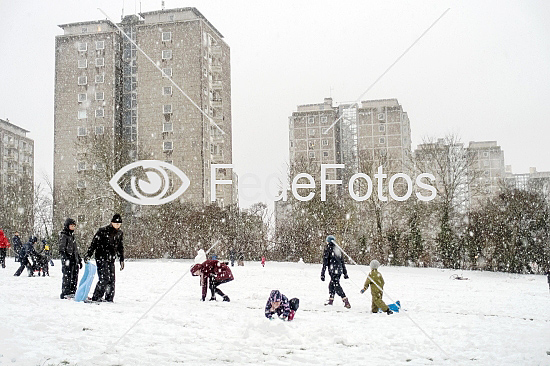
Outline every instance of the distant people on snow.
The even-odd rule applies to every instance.
[[[14,276],[20,276],[26,266],[28,272],[28,276],[30,277],[34,276],[33,266],[30,260],[30,257],[37,254],[33,246],[38,240],[35,236],[30,236],[29,241],[25,244],[23,246],[19,252],[19,256],[20,266],[16,272],[15,272]]]
[[[324,305],[333,305],[335,293],[342,297],[345,308],[351,308],[349,301],[344,292],[340,284],[340,278],[343,273],[345,279],[349,279],[342,252],[335,242],[335,237],[332,235],[328,235],[326,239],[327,244],[324,251],[323,260],[323,265],[321,273],[321,280],[325,282],[325,272],[327,269],[331,278],[329,285],[329,301]]]
[[[85,256],[86,263],[94,253],[97,267],[98,281],[91,300],[94,301],[102,301],[113,302],[115,293],[115,260],[118,255],[120,263],[120,270],[124,270],[124,258],[123,231],[120,229],[122,224],[122,219],[119,214],[115,214],[111,220],[110,224],[99,229],[94,236],[91,244]]]
[[[262,267],[265,267],[266,260],[265,256],[262,256],[261,261]]]
[[[78,275],[79,271],[82,267],[82,261],[74,235],[74,231],[76,228],[76,221],[71,218],[66,218],[63,229],[59,234],[59,252],[61,257],[62,281],[62,290],[60,295],[60,299],[73,298],[76,292],[78,280]]]
[[[370,263],[371,271],[368,276],[366,280],[363,288],[360,292],[363,294],[368,288],[370,285],[372,298],[371,311],[374,313],[378,313],[379,309],[385,312],[389,315],[393,313],[385,303],[382,299],[384,282],[382,275],[378,271],[380,264],[377,260],[372,260]]]
[[[10,244],[7,238],[6,238],[2,229],[0,229],[0,260],[1,268],[5,268],[5,264],[6,252],[9,247],[10,249]]]
[[[266,304],[265,309],[265,316],[270,320],[274,319],[275,314],[281,319],[290,321],[294,319],[295,313],[298,309],[299,305],[299,299],[293,298],[290,300],[283,294],[278,290],[272,290]]]
[[[216,293],[223,297],[223,301],[230,301],[229,297],[222,292],[218,287],[219,285],[233,280],[234,278],[230,269],[226,262],[224,263],[217,260],[206,260],[205,262],[194,265],[190,270],[193,276],[200,276],[200,284],[202,287],[202,295],[201,300],[204,302],[207,294],[207,288],[210,288],[211,294],[210,301],[216,301]]]
[[[234,266],[234,263],[236,259],[236,253],[234,249],[230,249],[229,252],[229,256],[231,264],[231,266]]]

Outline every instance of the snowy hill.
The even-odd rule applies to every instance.
[[[6,269],[0,269],[0,365],[166,365],[179,364],[200,365],[255,364],[278,365],[351,365],[366,364],[389,365],[550,365],[550,298],[546,278],[542,276],[395,267],[380,267],[386,283],[384,301],[400,300],[406,311],[391,315],[370,313],[370,291],[361,296],[359,292],[369,270],[366,266],[348,266],[350,279],[341,281],[353,308],[346,310],[338,297],[333,307],[322,305],[328,297],[328,283],[320,280],[321,265],[267,262],[264,269],[259,262],[246,262],[244,267],[232,267],[235,280],[219,287],[231,297],[231,302],[201,302],[199,279],[188,274],[124,337],[119,339],[191,266],[192,260],[147,260],[127,262],[124,272],[117,270],[115,303],[87,304],[58,299],[61,289],[61,272],[59,260],[50,269],[50,278],[13,277],[18,264],[8,257]],[[293,322],[268,321],[262,313],[271,289],[278,289],[287,296],[300,298],[300,307]],[[454,273],[470,279],[462,281],[450,279]]]

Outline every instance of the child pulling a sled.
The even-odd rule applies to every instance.
[[[378,271],[380,264],[377,260],[372,260],[370,263],[371,271],[368,276],[365,282],[364,287],[360,292],[362,294],[367,290],[370,285],[371,289],[372,301],[371,309],[373,313],[378,313],[379,309],[385,312],[389,315],[393,313],[386,304],[382,300],[384,281],[382,275]]]
[[[216,260],[206,260],[204,263],[196,264],[190,269],[193,276],[200,276],[200,283],[202,287],[202,301],[205,301],[207,293],[207,288],[210,288],[211,294],[210,302],[216,300],[216,293],[223,297],[223,301],[230,301],[229,297],[222,292],[218,287],[219,285],[233,280],[234,279],[231,271],[227,264]]]

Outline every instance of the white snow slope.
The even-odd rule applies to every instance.
[[[201,302],[199,279],[188,274],[121,340],[116,342],[191,266],[192,260],[151,260],[127,261],[125,271],[117,271],[115,303],[89,304],[59,299],[62,278],[59,260],[50,269],[50,277],[45,278],[14,277],[17,264],[7,257],[7,269],[0,269],[0,365],[225,365],[229,364],[310,365],[550,365],[550,297],[545,276],[395,267],[380,267],[386,283],[384,298],[387,304],[399,299],[406,311],[392,315],[370,313],[371,292],[359,293],[370,267],[348,265],[350,279],[341,281],[353,308],[346,310],[338,297],[332,307],[322,305],[328,297],[328,283],[320,280],[321,264],[307,264],[267,262],[264,269],[259,262],[246,262],[244,267],[232,267],[235,280],[219,287],[231,297],[231,302]],[[300,298],[300,307],[293,322],[265,319],[263,310],[271,289],[278,289],[287,296]],[[470,279],[462,281],[449,279],[455,272]]]

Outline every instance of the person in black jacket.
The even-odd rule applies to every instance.
[[[124,270],[124,260],[123,233],[120,228],[122,224],[122,220],[120,214],[115,214],[112,219],[110,224],[99,229],[95,235],[85,257],[86,263],[91,256],[95,254],[98,276],[98,281],[92,297],[92,301],[103,301],[103,296],[105,296],[104,301],[113,302],[115,291],[115,259],[118,255],[120,262],[120,270]]]
[[[33,244],[37,242],[38,240],[35,236],[31,236],[26,244],[20,249],[19,254],[20,266],[16,272],[15,272],[14,276],[20,276],[26,266],[28,272],[28,276],[30,277],[34,276],[34,272],[33,267],[29,259],[30,256],[38,254],[34,249]]]
[[[326,237],[327,244],[324,251],[323,261],[323,265],[321,273],[321,280],[325,282],[325,272],[328,266],[328,271],[331,278],[329,285],[329,299],[326,305],[333,305],[334,297],[335,293],[342,297],[345,307],[349,309],[351,306],[340,284],[340,278],[343,273],[345,279],[349,278],[347,272],[344,261],[343,254],[339,247],[335,244],[335,240],[334,236],[330,235]]]
[[[63,275],[62,280],[62,291],[60,295],[61,299],[71,298],[75,295],[77,287],[79,269],[82,269],[82,261],[74,235],[74,231],[76,227],[76,220],[67,217],[63,229],[59,234],[59,251],[61,258],[61,266]]]
[[[19,262],[20,261],[19,256],[21,249],[22,251],[23,244],[22,244],[20,236],[19,237],[19,232],[16,231],[13,238],[12,239],[13,249],[15,252],[15,262]]]

